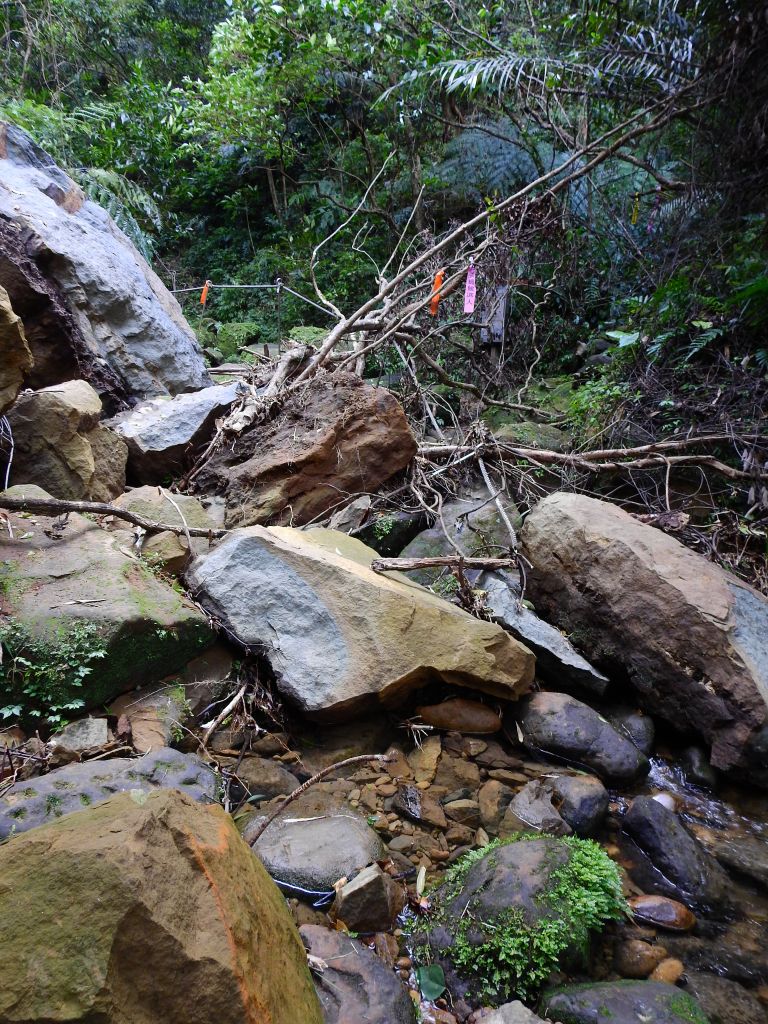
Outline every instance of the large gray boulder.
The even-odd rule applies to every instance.
[[[171,748],[161,748],[137,758],[114,758],[110,760],[95,760],[71,764],[40,777],[16,783],[0,799],[0,840],[57,820],[64,815],[104,802],[116,793],[125,792],[148,793],[156,789],[169,788],[179,789],[192,799],[206,803],[217,802],[217,780],[212,770],[197,756],[183,753]]]
[[[396,573],[376,574],[370,567],[376,553],[358,541],[336,531],[255,526],[230,532],[210,553],[195,560],[186,577],[194,596],[243,644],[264,649],[276,674],[278,688],[305,713],[327,721],[349,719],[380,703],[397,704],[414,688],[437,678],[512,700],[529,688],[534,674],[534,655],[496,625],[475,618]]]
[[[521,537],[524,553],[534,565],[527,580],[532,600],[559,626],[568,631],[589,658],[627,673],[645,709],[663,718],[680,731],[696,732],[711,744],[711,763],[717,768],[768,767],[768,602],[763,596],[662,532],[642,523],[614,505],[581,495],[558,492],[541,501],[528,516]]]
[[[81,660],[82,674],[68,670],[67,677],[56,680],[58,688],[83,701],[85,708],[100,706],[127,689],[154,682],[182,668],[216,640],[205,616],[188,600],[131,554],[122,533],[109,533],[82,515],[70,514],[64,523],[38,514],[33,519],[11,514],[12,538],[4,530],[0,535],[0,588],[5,613],[0,624],[6,649],[17,650],[27,634],[45,641],[49,675],[77,634],[83,635],[83,643],[104,652],[102,657]],[[50,497],[40,487],[20,485],[2,493],[12,497]],[[38,676],[44,676],[46,664],[37,664]],[[0,682],[5,680],[0,665]]]
[[[105,210],[85,197],[81,188],[19,127],[0,121],[0,282],[7,290],[16,313],[21,316],[35,361],[36,386],[49,385],[74,376],[86,376],[100,393],[111,391],[119,398],[183,392],[209,383],[201,350],[175,299]]]
[[[216,419],[228,410],[238,396],[240,385],[236,382],[209,387],[172,398],[158,398],[147,401],[128,411],[119,414],[107,423],[128,445],[130,474],[135,484],[161,484],[168,476],[178,475],[187,461],[191,460],[195,449],[209,438],[213,432]]]

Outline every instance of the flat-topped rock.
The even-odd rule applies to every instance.
[[[476,619],[396,573],[377,574],[370,568],[375,551],[337,531],[255,527],[233,531],[206,555],[195,559],[186,577],[193,594],[242,644],[263,647],[276,675],[278,689],[306,714],[329,721],[348,719],[380,704],[397,705],[417,686],[439,679],[512,700],[528,689],[533,679],[534,656],[496,625]]]

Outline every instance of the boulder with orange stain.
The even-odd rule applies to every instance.
[[[149,795],[119,794],[99,806],[64,816],[54,823],[24,833],[0,848],[0,916],[4,923],[4,938],[0,946],[0,1022],[50,1022],[63,1021],[111,1024],[155,1024],[159,1021],[182,1021],[199,1024],[322,1024],[322,1015],[307,966],[305,951],[281,894],[221,808],[197,804],[178,791],[166,790]]]

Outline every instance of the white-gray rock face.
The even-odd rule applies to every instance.
[[[216,419],[233,404],[241,386],[236,382],[208,387],[199,391],[170,398],[155,398],[113,418],[106,424],[123,438],[129,449],[129,473],[134,481],[143,484],[160,484],[169,475],[178,474],[196,447],[202,444],[212,435]]]
[[[87,199],[77,184],[18,127],[0,121],[0,222],[9,236],[16,238],[19,261],[30,259],[45,278],[52,281],[91,360],[111,368],[128,396],[175,394],[202,387],[210,382],[200,347],[176,301],[131,242],[102,207]],[[5,250],[6,261],[0,261],[0,282],[8,289],[15,308],[26,324],[23,299],[16,303],[15,293],[30,276]],[[61,347],[63,332],[50,331],[42,339],[42,347]]]
[[[569,683],[600,695],[605,693],[609,680],[583,657],[578,652],[565,635],[524,606],[519,606],[520,589],[518,580],[507,572],[482,572],[477,579],[477,586],[486,592],[487,604],[495,621],[533,651],[537,658],[537,670],[540,675],[554,684],[566,687]]]

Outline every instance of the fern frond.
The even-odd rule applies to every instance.
[[[152,196],[139,185],[118,172],[104,168],[90,167],[69,170],[70,175],[80,184],[86,194],[106,210],[121,230],[126,234],[148,262],[152,260],[154,245],[149,229],[159,231],[162,226],[161,211]]]

